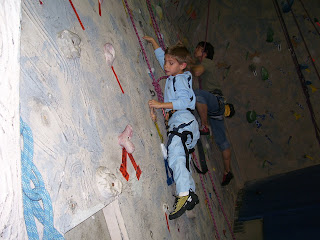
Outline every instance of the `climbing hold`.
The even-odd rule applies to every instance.
[[[257,116],[256,112],[253,110],[254,111],[249,111],[246,113],[246,117],[248,122],[251,123],[255,121]]]
[[[304,108],[300,103],[296,102],[296,103],[301,109],[305,109]]]
[[[303,70],[308,69],[308,65],[306,64],[299,64],[300,70]]]
[[[282,10],[284,13],[287,13],[291,11],[291,8],[294,2],[294,0],[285,0],[281,2]]]
[[[106,60],[107,65],[110,67],[112,66],[115,59],[115,51],[111,43],[106,43],[104,46],[104,53]]]
[[[151,72],[154,75],[155,75],[155,69],[153,68],[151,68],[151,71],[150,73],[150,70],[148,69],[147,68],[147,72],[150,77],[152,81],[153,80],[152,77]]]
[[[312,93],[316,92],[318,89],[311,84],[310,86],[312,91]]]
[[[257,128],[259,128],[263,125],[257,120],[255,120],[255,124],[257,125]]]
[[[123,94],[125,94],[124,93],[123,89],[115,72],[113,67],[113,63],[115,59],[115,51],[112,45],[113,44],[107,43],[104,46],[104,52],[106,60],[107,65],[111,68],[115,76],[121,90]]]
[[[312,157],[308,155],[304,155],[304,158],[307,158],[311,160],[314,160],[313,157]]]
[[[265,120],[266,115],[264,114],[260,115],[256,114],[258,115],[255,115],[263,120]]]
[[[313,83],[311,81],[307,81],[306,80],[305,85],[311,85]]]
[[[254,64],[250,64],[249,67],[249,69],[252,73],[253,71],[254,76],[257,76],[256,67]]]
[[[135,148],[133,144],[130,140],[133,134],[133,129],[131,125],[127,125],[124,131],[119,135],[118,140],[119,145],[126,149],[127,152],[131,154],[132,153],[134,152]]]
[[[265,136],[272,144],[272,141],[268,135],[265,135]]]
[[[59,31],[57,38],[57,43],[59,47],[59,48],[65,57],[69,59],[79,58],[81,50],[79,44],[80,46],[81,41],[80,37],[76,34],[68,30],[64,30],[60,32]]]
[[[106,167],[101,166],[97,169],[96,174],[96,181],[100,194],[105,198],[115,197],[116,196],[120,194],[122,190],[122,184],[120,180],[116,178],[116,176],[109,171]]]
[[[155,92],[154,91],[150,89],[149,91],[150,91],[151,96],[155,96]]]
[[[267,31],[267,37],[266,41],[269,42],[273,42],[274,31],[273,31],[271,27],[269,27]]]
[[[269,79],[269,75],[267,69],[266,68],[262,66],[261,69],[261,77],[263,81],[268,80]]]
[[[287,142],[289,144],[292,138],[292,136],[289,136],[289,138]]]
[[[160,21],[161,20],[163,19],[163,13],[162,9],[158,4],[155,8],[155,11]]]
[[[228,47],[229,49],[230,43],[229,41],[226,46],[226,49],[225,49],[227,52]]]
[[[297,113],[292,110],[291,112],[292,112],[296,119],[297,120],[301,118],[301,115]]]

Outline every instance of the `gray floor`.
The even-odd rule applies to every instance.
[[[92,240],[96,239],[103,240],[111,240],[111,239],[107,226],[102,210],[101,210],[74,228],[69,231],[65,234],[65,239],[68,240]]]

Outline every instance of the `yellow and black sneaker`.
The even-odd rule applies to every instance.
[[[169,214],[169,219],[171,220],[175,219],[179,217],[187,210],[192,210],[195,206],[195,205],[199,203],[199,200],[197,195],[191,190],[189,191],[189,195],[185,196],[176,196],[175,202],[173,206],[174,210]]]
[[[190,189],[189,194],[192,198],[192,200],[189,204],[188,202],[186,209],[187,207],[187,210],[192,210],[195,206],[195,205],[199,203],[199,199],[197,195]]]

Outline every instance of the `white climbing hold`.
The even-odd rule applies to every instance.
[[[63,53],[64,56],[69,59],[79,58],[81,50],[79,44],[80,46],[81,41],[80,37],[76,34],[68,30],[64,30],[60,32],[59,31],[57,41],[59,48]]]
[[[104,46],[104,52],[106,60],[107,65],[110,67],[112,66],[115,59],[115,51],[111,43],[106,43]]]
[[[120,180],[116,178],[116,176],[109,171],[106,167],[101,166],[97,169],[96,174],[96,181],[98,189],[101,195],[105,198],[115,197],[116,196],[120,194],[122,190],[122,184]]]

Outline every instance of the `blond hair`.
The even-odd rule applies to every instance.
[[[166,49],[165,54],[171,55],[173,57],[177,60],[179,64],[181,64],[186,63],[188,67],[193,61],[190,53],[188,50],[184,45],[180,44],[176,44],[176,45],[170,47]]]

